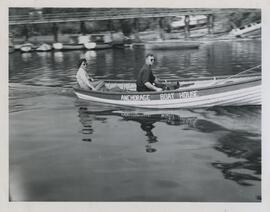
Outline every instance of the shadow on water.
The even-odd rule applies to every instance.
[[[225,154],[230,158],[242,159],[239,161],[229,163],[221,162],[222,161],[213,162],[212,165],[216,168],[221,170],[225,178],[232,180],[243,186],[248,186],[252,185],[249,181],[259,181],[262,179],[258,176],[261,175],[261,138],[260,134],[241,131],[232,131],[224,136],[219,138],[217,143],[213,148]],[[252,171],[249,173],[241,173],[241,170],[247,170]]]
[[[259,181],[262,179],[258,176],[261,174],[261,147],[260,143],[261,141],[260,136],[252,133],[232,132],[218,139],[218,143],[213,147],[218,151],[222,152],[231,158],[242,159],[239,161],[229,163],[221,162],[222,161],[213,162],[212,165],[216,168],[221,170],[225,178],[232,180],[243,186],[248,186],[252,185],[249,181]],[[249,173],[241,173],[242,170],[249,170]]]
[[[153,133],[156,123],[164,123],[168,126],[183,126],[178,130],[190,130],[211,135],[218,135],[216,141],[211,148],[226,155],[228,159],[233,159],[233,162],[215,160],[210,164],[215,168],[221,171],[225,179],[231,180],[243,186],[251,186],[253,181],[260,181],[261,169],[261,137],[260,129],[251,131],[234,128],[230,128],[230,121],[226,124],[222,123],[223,116],[229,117],[231,122],[245,123],[248,116],[251,120],[255,117],[260,118],[261,108],[252,106],[248,107],[215,107],[207,109],[173,110],[168,110],[145,111],[116,109],[106,108],[100,111],[100,107],[90,106],[87,103],[78,101],[76,104],[79,114],[79,118],[82,125],[81,133],[84,135],[83,141],[90,142],[92,141],[91,137],[94,133],[93,122],[106,122],[106,117],[113,116],[122,117],[121,121],[128,122],[128,121],[135,122],[140,124],[140,128],[145,134],[147,143],[145,146],[147,153],[154,153],[158,151],[155,143],[160,142],[159,137]]]
[[[235,162],[228,162],[216,161],[212,163],[212,166],[220,170],[224,176],[225,179],[233,180],[235,182],[243,186],[249,186],[253,185],[250,181],[261,181],[260,174],[261,176],[261,134],[260,129],[256,131],[250,132],[248,130],[234,129],[230,130],[226,129],[227,133],[222,136],[218,138],[216,144],[212,147],[216,150],[225,154],[230,158],[239,160]],[[202,116],[207,117],[207,111],[210,111],[215,113],[215,116],[225,116],[230,117],[233,119],[242,119],[242,123],[243,122],[250,120],[251,122],[254,117],[260,120],[261,112],[261,106],[246,106],[242,107],[216,107],[210,108],[204,112]],[[208,125],[203,124],[199,126],[201,126],[204,132],[210,130],[207,128],[203,128]],[[218,125],[213,125],[216,127]]]

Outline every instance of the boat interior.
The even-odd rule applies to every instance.
[[[157,87],[161,87],[164,91],[182,91],[188,89],[197,89],[201,88],[217,86],[221,86],[227,84],[235,84],[245,82],[247,82],[251,80],[259,80],[261,79],[261,75],[255,74],[257,75],[252,74],[254,75],[246,75],[239,77],[228,76],[226,77],[219,77],[201,78],[185,80],[180,79],[176,80],[177,79],[171,80],[166,80],[164,79],[159,82],[161,83],[156,85]],[[122,80],[101,80],[97,82],[95,87],[96,91],[105,92],[136,92],[136,82],[134,81]]]

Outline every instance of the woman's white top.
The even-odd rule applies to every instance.
[[[77,71],[76,78],[78,83],[81,88],[84,89],[89,90],[91,88],[92,90],[93,86],[89,83],[89,76],[86,71],[83,68],[79,68],[78,73]]]

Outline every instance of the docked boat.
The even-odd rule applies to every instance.
[[[83,44],[86,49],[89,50],[94,50],[107,49],[112,48],[112,44],[110,43],[102,43],[88,42],[90,43],[85,43]]]
[[[26,44],[22,44],[19,48],[22,53],[31,52],[35,50],[37,48],[31,43],[24,43]]]
[[[143,43],[135,43],[133,44],[133,48],[141,48],[153,50],[172,50],[179,49],[177,50],[188,49],[198,49],[200,45],[200,43],[195,41],[189,41],[179,40],[181,41],[175,40],[166,40],[162,41],[150,41]]]
[[[238,37],[247,36],[249,34],[253,34],[257,32],[258,32],[259,35],[261,32],[261,23],[260,21],[256,21],[258,22],[248,24],[248,25],[243,26],[239,28],[234,29],[229,33],[232,35]]]
[[[188,18],[190,18],[189,24],[190,28],[204,26],[207,24],[207,16],[203,15],[192,15]],[[171,28],[174,29],[181,29],[185,27],[185,16],[180,16],[175,18],[178,20],[173,21],[170,25]]]
[[[45,44],[41,44],[36,50],[36,51],[41,52],[51,51],[52,50],[52,46],[48,44],[44,43]]]
[[[77,50],[81,50],[85,49],[84,45],[82,44],[69,44],[57,43],[53,43],[53,49],[59,51]]]
[[[107,33],[103,34],[95,34],[80,36],[78,38],[78,42],[79,44],[83,44],[84,48],[88,50],[94,50],[107,49],[112,48],[112,43],[111,34]]]
[[[261,105],[261,75],[257,74],[247,74],[249,75],[235,76],[227,76],[207,77],[192,79],[181,79],[179,80],[175,79],[167,80],[162,82],[167,87],[171,87],[171,90],[165,90],[161,92],[136,92],[136,85],[135,81],[125,80],[104,80],[102,86],[97,90],[85,90],[78,88],[74,88],[75,93],[80,99],[103,103],[125,106],[144,108],[168,109],[169,108],[192,108],[218,106]]]

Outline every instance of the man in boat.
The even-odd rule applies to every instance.
[[[86,70],[87,65],[87,61],[84,57],[82,60],[81,58],[78,64],[78,71],[76,75],[77,83],[79,84],[80,88],[87,90],[98,90],[102,85],[103,87],[104,82],[102,81],[98,81],[94,82],[94,79],[90,77],[89,76]],[[91,80],[91,84],[90,82]]]
[[[158,82],[157,78],[153,75],[152,70],[151,68],[154,63],[155,59],[153,55],[151,54],[147,54],[145,59],[145,63],[138,75],[136,83],[137,87],[137,91],[141,92],[146,91],[162,91],[162,88],[157,87],[154,83],[158,83]]]

